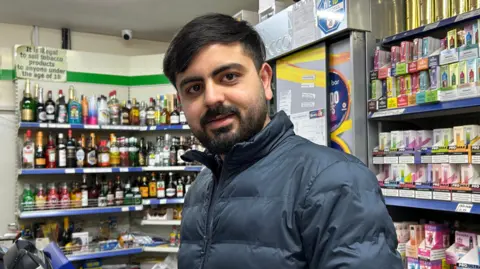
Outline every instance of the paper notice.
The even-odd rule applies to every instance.
[[[291,90],[287,90],[289,91],[281,92],[280,93],[280,100],[278,106],[278,110],[283,110],[287,115],[291,115],[292,95]]]
[[[327,140],[326,133],[327,129],[326,122],[325,112],[322,108],[322,110],[316,110],[314,111],[297,113],[290,115],[290,119],[294,125],[294,130],[296,134],[305,138],[317,144],[322,145],[327,145]]]

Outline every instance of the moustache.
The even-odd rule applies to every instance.
[[[208,109],[205,114],[201,117],[200,122],[201,125],[204,126],[215,119],[215,118],[219,116],[228,115],[232,114],[238,116],[236,117],[240,117],[240,111],[234,106],[216,106],[216,107]]]

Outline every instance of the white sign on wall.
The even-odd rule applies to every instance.
[[[66,50],[44,47],[39,47],[24,45],[15,46],[15,63],[16,77],[19,78],[50,81],[61,82],[65,82],[67,78],[67,54]]]

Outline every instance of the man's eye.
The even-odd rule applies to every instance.
[[[238,76],[237,75],[232,73],[229,73],[224,76],[224,80],[227,80],[225,81],[230,82],[236,79],[237,79]]]
[[[193,94],[199,92],[201,90],[201,86],[199,85],[194,85],[186,89],[186,92],[190,94]]]

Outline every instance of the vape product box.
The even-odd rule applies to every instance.
[[[413,58],[412,56],[413,61],[417,61],[418,59],[422,58],[422,56],[423,48],[422,50],[423,40],[420,38],[415,38],[413,41]]]
[[[429,56],[436,52],[440,47],[440,40],[436,38],[430,37],[425,37],[421,40],[423,41],[422,50],[422,57],[424,57],[424,58]]]
[[[457,86],[458,84],[458,78],[459,74],[458,70],[459,64],[457,63],[453,63],[449,65],[449,73],[450,81],[449,86]]]
[[[432,164],[431,175],[431,183],[435,184],[439,184],[442,183],[442,165],[440,164]]]
[[[428,181],[428,168],[427,170],[428,164],[418,164],[416,168],[416,176],[415,183],[427,183]]]
[[[442,269],[442,260],[435,260],[431,261],[425,260],[420,259],[419,261],[420,269]]]
[[[473,233],[464,232],[456,231],[455,234],[455,245],[456,249],[461,250],[465,252],[467,252],[477,246],[477,235]]]
[[[389,178],[390,174],[390,165],[388,164],[380,164],[379,167],[379,174],[377,176],[377,180],[381,182],[383,182]]]
[[[403,131],[404,142],[405,148],[410,149],[415,149],[417,148],[417,144],[416,144],[418,137],[418,132],[413,130],[406,130],[408,131]]]
[[[394,77],[387,77],[386,81],[387,85],[387,97],[390,98],[397,97],[397,79]]]
[[[443,163],[445,164],[441,164],[442,174],[441,184],[456,184],[460,183],[460,172],[458,169],[458,165],[454,164],[447,164]]]
[[[441,67],[437,66],[429,69],[429,75],[430,89],[437,89],[440,87],[441,83],[440,75],[441,73],[440,68]],[[447,80],[448,82],[448,77]]]
[[[400,87],[399,90],[399,94],[402,95],[406,94],[406,85],[405,76],[401,76],[397,79],[399,79],[399,83]]]
[[[477,59],[470,59],[466,61],[467,75],[468,79],[467,80],[468,83],[473,83],[477,81]]]
[[[400,62],[403,63],[408,63],[412,61],[413,47],[413,42],[406,41],[402,41],[404,42],[401,42],[400,51]]]
[[[382,81],[380,80],[374,80],[372,81],[371,82],[371,88],[372,90],[371,95],[371,99],[377,99],[381,97],[382,97]]]
[[[473,36],[472,43],[474,44],[478,44],[479,42],[478,37],[478,33],[479,29],[478,28],[479,24],[479,20],[478,20],[473,23]]]
[[[450,82],[450,78],[449,65],[442,65],[444,66],[440,66],[441,82],[440,88],[444,88],[449,86]]]
[[[454,144],[457,146],[468,146],[471,142],[473,140],[479,135],[480,126],[478,125],[466,125],[462,126],[455,126],[453,131],[454,133]]]
[[[474,40],[473,25],[471,24],[469,24],[464,27],[464,37],[465,35],[464,41],[464,45],[470,45],[475,44],[473,40]]]
[[[374,58],[374,70],[376,71],[381,68],[385,66],[389,66],[390,65],[391,57],[390,52],[382,50],[380,47],[376,47]]]
[[[410,95],[412,91],[412,87],[411,84],[412,86],[411,76],[412,75],[409,74],[405,75],[405,94],[409,95],[409,93]]]
[[[457,47],[457,30],[455,29],[448,31],[447,36],[447,43],[448,49],[452,49]]]
[[[463,130],[464,132],[464,130],[463,126],[456,126],[453,128],[454,138],[454,144],[457,146],[464,146],[465,144],[463,139],[464,135]]]
[[[398,171],[398,164],[391,164],[389,172],[389,177],[388,177],[390,182],[400,182],[400,179]]]
[[[390,148],[391,144],[391,133],[389,132],[382,132],[380,133],[379,134],[379,150],[385,150],[385,148]]]
[[[419,246],[420,244],[424,239],[424,234],[425,236],[424,230],[424,226],[420,224],[413,224],[409,226],[410,234],[410,238],[409,242],[411,246]]]
[[[416,165],[408,164],[397,164],[396,166],[396,170],[397,174],[396,176],[397,182],[408,183],[414,183],[416,180]]]
[[[415,93],[419,91],[419,73],[414,73],[412,74],[411,75],[411,89],[412,93]]]
[[[394,66],[398,63],[400,62],[400,47],[398,46],[392,46],[391,49],[391,62],[392,66]]]
[[[458,64],[458,72],[459,80],[458,84],[461,85],[467,83],[467,66],[466,61],[460,61]]]
[[[453,129],[451,128],[444,128],[442,129],[434,129],[433,132],[433,146],[446,147],[448,147],[453,141]]]
[[[421,91],[424,91],[429,89],[430,87],[429,75],[427,71],[419,71],[421,72],[417,73],[419,77],[419,87]]]
[[[478,165],[466,164],[461,164],[460,167],[460,184],[478,184],[478,182],[480,178],[480,169]]]
[[[433,131],[431,130],[421,130],[417,131],[417,148],[427,147],[431,147],[433,144]]]
[[[398,149],[405,148],[405,142],[403,133],[405,133],[402,131],[392,131],[391,134],[391,144],[390,148],[393,149]]]
[[[436,249],[443,249],[447,248],[450,244],[449,243],[449,236],[450,236],[448,227],[444,225],[440,224],[426,224],[425,227],[425,248],[433,250]]]

